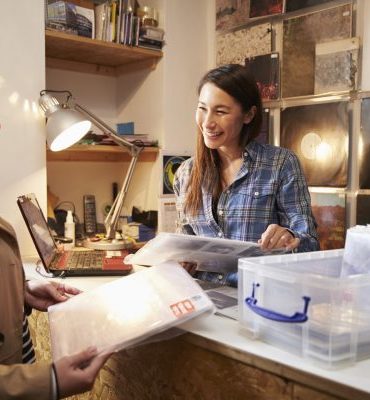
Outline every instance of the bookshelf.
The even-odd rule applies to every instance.
[[[120,146],[100,145],[75,145],[68,149],[58,152],[53,152],[48,149],[47,152],[47,162],[60,161],[82,161],[105,162],[129,162],[131,158],[128,150]],[[158,155],[159,149],[156,147],[146,147],[140,154],[138,162],[154,162]]]
[[[69,70],[107,75],[117,76],[135,69],[154,69],[163,55],[162,51],[153,50],[136,47],[127,46],[115,43],[97,40],[53,30],[45,30],[45,44],[46,66],[50,68],[59,68]]]

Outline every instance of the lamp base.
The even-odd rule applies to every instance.
[[[98,241],[94,241],[87,239],[83,241],[83,246],[86,248],[95,250],[114,251],[132,248],[133,246],[132,242],[127,241],[123,240],[119,240],[115,239],[111,240],[105,239]]]

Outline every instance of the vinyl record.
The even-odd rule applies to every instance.
[[[281,120],[281,132],[280,145],[293,151],[298,157],[302,166],[307,182],[309,186],[319,186],[342,187],[346,186],[347,182],[348,149],[349,131],[348,102],[335,102],[335,103],[301,106],[287,108],[282,111]]]
[[[174,176],[181,163],[186,160],[190,156],[163,156],[163,194],[174,194],[173,187]]]

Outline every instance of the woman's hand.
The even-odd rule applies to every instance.
[[[280,249],[285,248],[288,252],[298,247],[299,243],[300,243],[300,239],[294,237],[291,232],[287,229],[283,227],[276,224],[272,224],[267,227],[266,231],[262,234],[261,239],[257,242],[261,245],[261,249],[264,250]]]
[[[192,277],[195,273],[196,271],[197,264],[193,262],[180,262],[180,264]]]
[[[25,302],[31,307],[36,309],[40,311],[47,311],[48,307],[54,304],[65,301],[72,295],[76,295],[82,292],[79,289],[66,285],[62,283],[36,280],[26,281],[25,292]]]

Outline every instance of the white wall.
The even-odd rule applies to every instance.
[[[0,215],[11,223],[17,232],[22,254],[27,255],[35,254],[35,250],[16,203],[17,196],[31,192],[35,192],[44,210],[46,210],[46,181],[44,121],[38,111],[38,103],[39,91],[44,88],[44,0],[20,0],[16,2],[2,0],[0,18],[0,130],[1,165],[0,182],[1,192]]]

